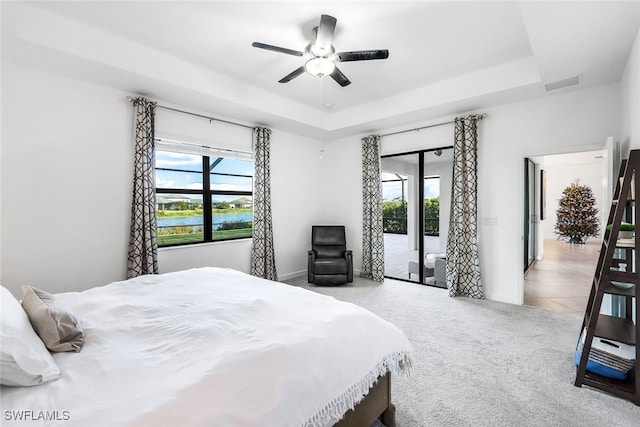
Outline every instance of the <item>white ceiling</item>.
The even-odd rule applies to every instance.
[[[331,139],[409,125],[493,106],[619,80],[638,30],[640,15],[640,1],[614,2],[493,2],[367,1],[317,2],[221,1],[197,2],[138,1],[118,2],[2,2],[2,59],[32,66],[113,87],[213,115],[272,126],[318,139]],[[337,51],[390,49],[388,60],[341,63],[338,67],[353,83],[342,89],[330,78],[317,78],[304,74],[284,85],[277,81],[304,63],[305,59],[254,48],[250,44],[257,41],[303,51],[322,13],[338,18],[334,44]],[[578,75],[579,85],[546,93],[543,85]]]

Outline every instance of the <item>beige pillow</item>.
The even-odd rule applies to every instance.
[[[80,351],[84,341],[84,332],[79,326],[76,318],[73,313],[56,302],[55,296],[41,290],[27,286],[23,286],[23,298],[21,303],[35,331],[48,349],[53,352]]]
[[[60,370],[52,356],[34,330],[23,308],[7,288],[0,286],[0,383],[4,386],[32,386],[54,380],[60,376]],[[6,391],[3,387],[0,396]]]

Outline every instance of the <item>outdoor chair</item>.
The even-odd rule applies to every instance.
[[[446,288],[446,253],[431,253],[425,255],[425,259],[423,264],[424,278],[424,283],[427,284]],[[410,261],[408,264],[408,271],[410,280],[412,274],[419,275],[419,263],[415,261]]]

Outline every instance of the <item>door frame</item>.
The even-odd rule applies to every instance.
[[[382,155],[381,159],[386,158],[390,158],[407,155],[418,155],[418,175],[421,179],[418,179],[418,194],[422,195],[422,197],[418,211],[418,233],[420,237],[418,240],[418,260],[424,260],[424,205],[424,174],[425,170],[424,165],[424,159],[425,153],[452,149],[455,148],[451,145],[420,150],[415,150],[407,152],[394,153]],[[384,277],[390,279],[436,287],[434,285],[424,283],[424,268],[418,268],[419,272],[419,281],[389,276],[385,273]],[[411,237],[407,234],[408,238]],[[424,261],[423,262],[422,266],[424,266]]]
[[[542,157],[550,155],[575,153],[587,151],[605,150],[609,154],[609,150],[606,145],[609,140],[608,138],[606,143],[598,144],[588,144],[569,147],[559,147],[555,150],[548,148],[533,150],[521,151],[518,156],[520,158],[519,162],[521,169],[521,176],[524,176],[525,168],[523,159],[528,158]],[[518,262],[518,265],[514,265],[509,268],[517,269],[518,273],[515,277],[515,296],[518,304],[522,306],[524,298],[524,274]],[[524,238],[524,222],[518,221],[518,229],[519,233],[516,233],[513,238],[513,247],[517,248],[518,253],[517,257],[522,260],[524,255],[524,248],[522,242]],[[518,215],[523,219],[524,211],[524,203],[517,203]],[[522,200],[524,196],[523,186],[518,186],[520,192],[514,196]],[[614,171],[616,178],[618,171]],[[617,154],[620,155],[619,147]],[[543,254],[544,248],[541,249]]]

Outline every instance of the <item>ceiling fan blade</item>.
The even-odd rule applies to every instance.
[[[322,14],[321,18],[317,33],[315,45],[317,49],[322,50],[327,53],[331,50],[331,46],[333,42],[333,38],[335,30],[337,19],[331,16]]]
[[[389,55],[389,51],[385,49],[383,50],[369,50],[363,51],[341,52],[336,54],[336,61],[341,62],[355,61],[370,60],[383,59],[387,59]]]
[[[253,42],[252,45],[254,47],[272,51],[278,52],[295,56],[303,56],[303,52],[298,51],[281,47],[271,45],[258,42]]]
[[[301,66],[286,76],[279,80],[279,83],[287,83],[301,74],[305,72],[304,66]]]
[[[348,86],[352,82],[336,67],[332,73],[330,75],[339,85],[343,87]]]

